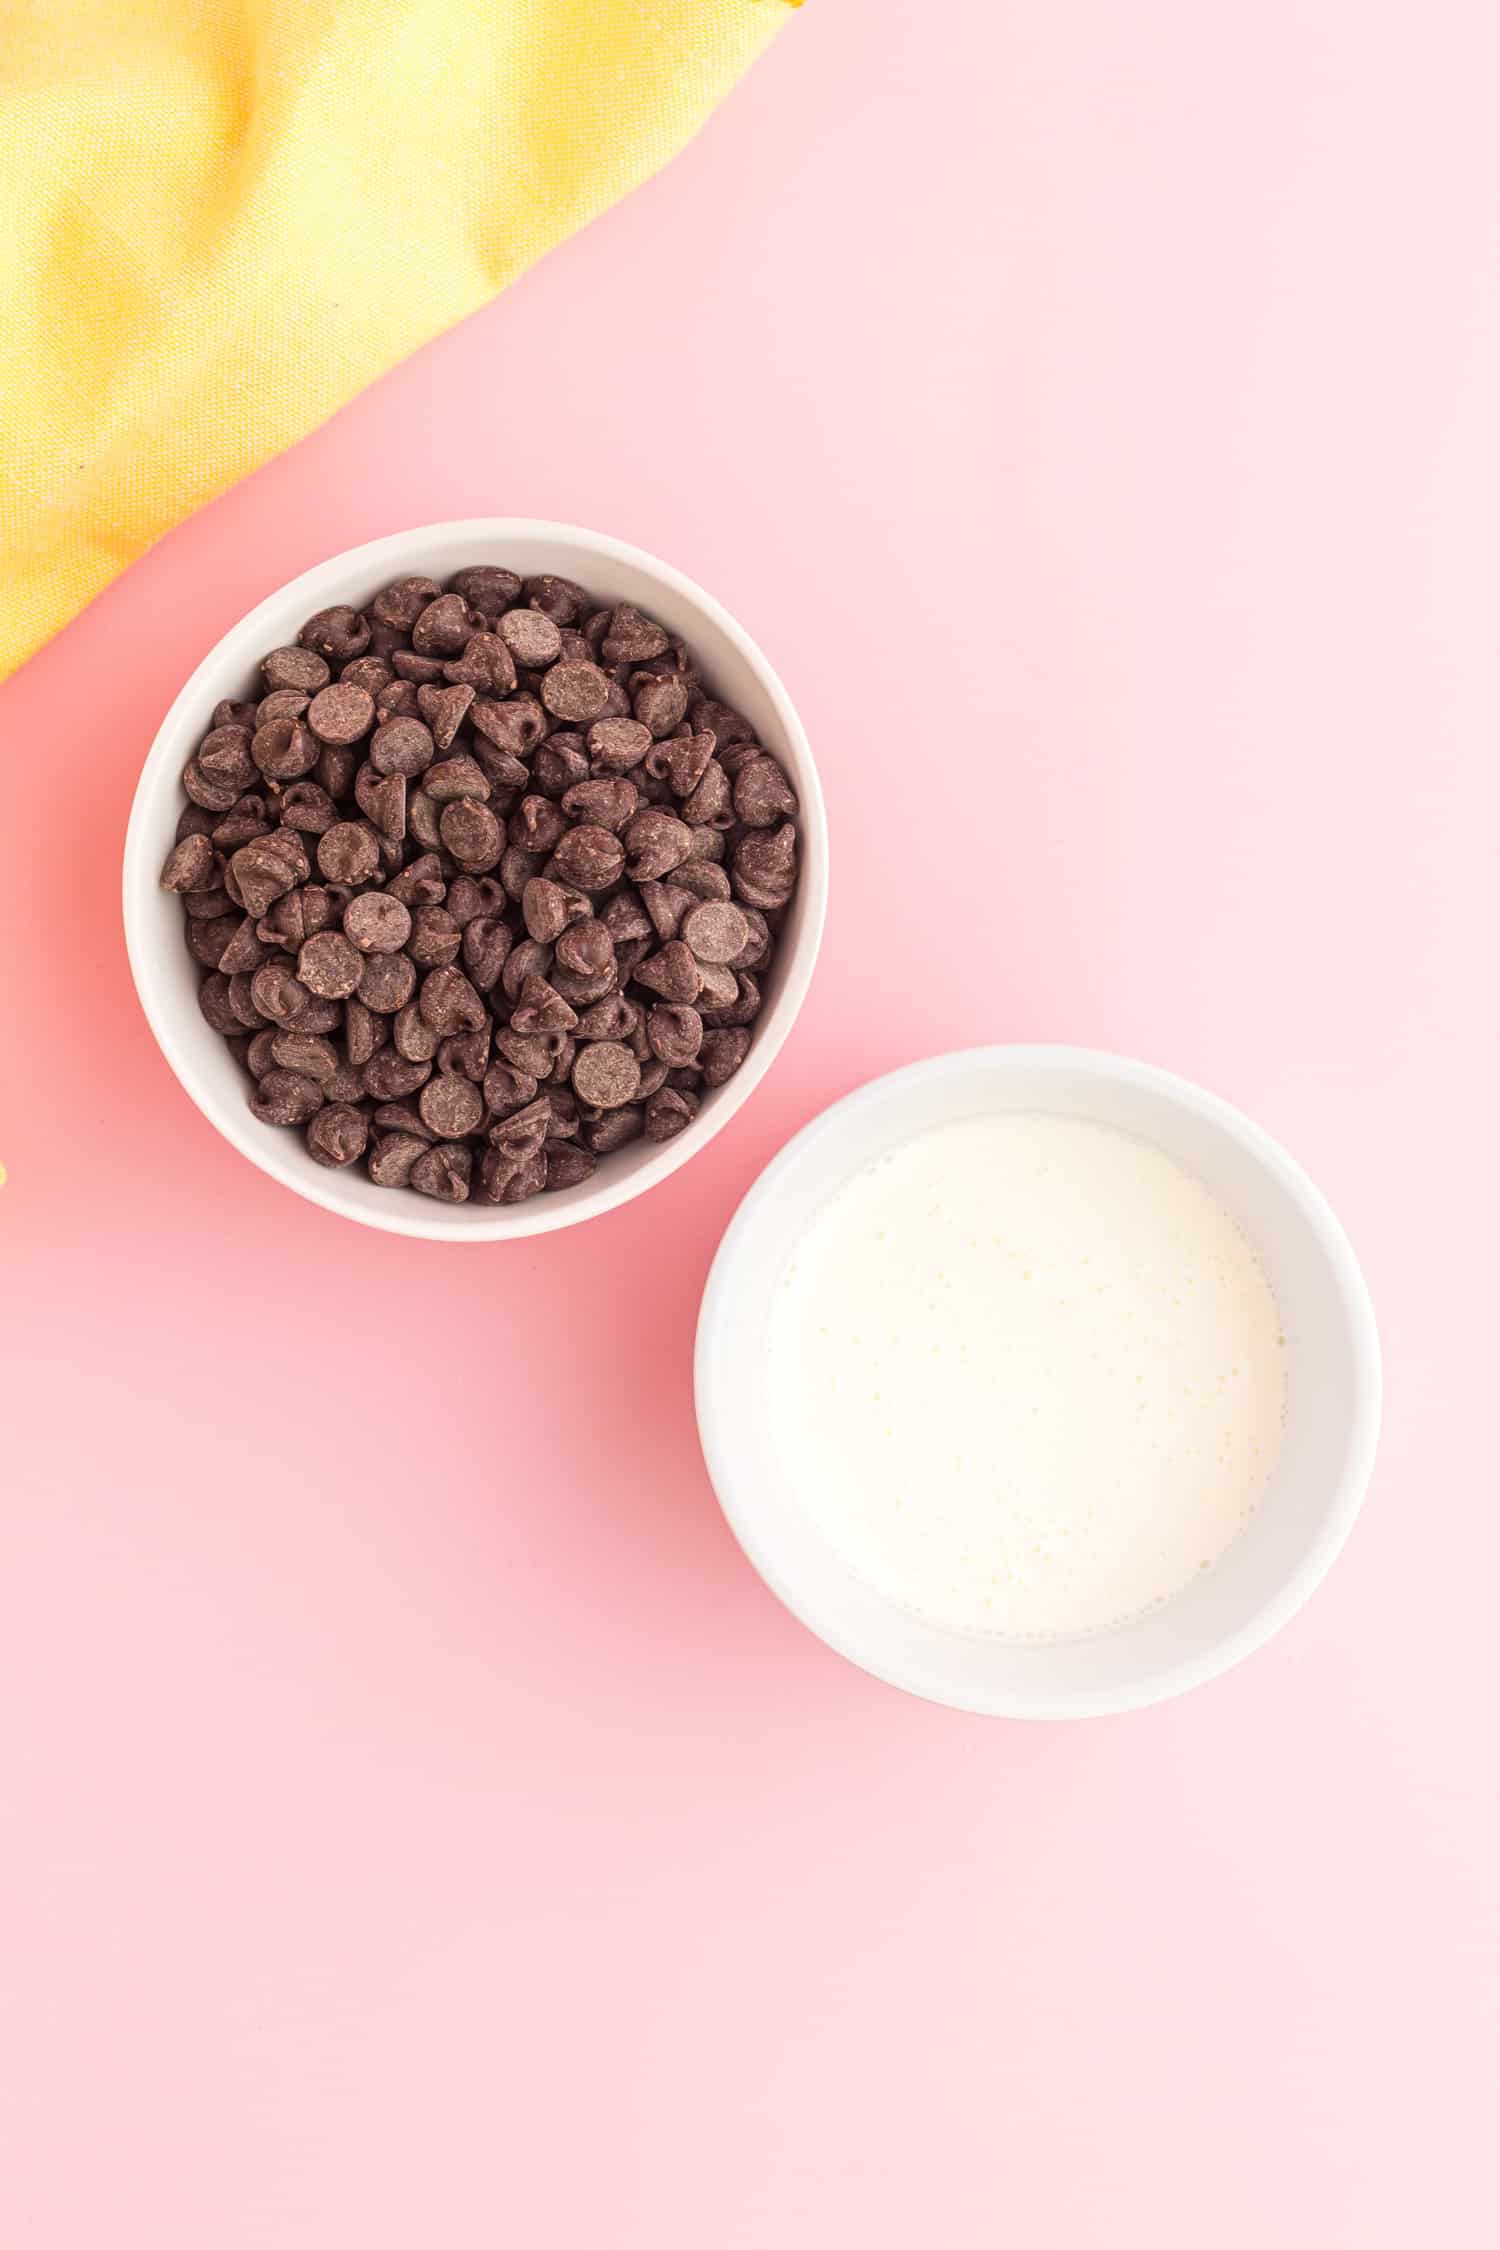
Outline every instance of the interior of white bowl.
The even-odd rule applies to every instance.
[[[520,519],[489,518],[429,526],[388,537],[331,559],[271,595],[222,639],[192,675],[163,722],[138,784],[126,845],[123,900],[127,942],[137,990],[158,1042],[186,1091],[220,1131],[268,1174],[324,1207],[389,1231],[460,1242],[522,1236],[569,1225],[626,1201],[686,1163],[749,1097],[783,1042],[807,989],[821,934],[827,889],[827,833],[821,792],[804,731],[783,686],[754,642],[717,602],[668,565],[626,544],[579,528]],[[336,603],[364,604],[391,577],[418,573],[440,578],[481,562],[501,563],[525,575],[553,572],[575,578],[605,602],[630,601],[688,642],[710,692],[744,713],[792,777],[801,804],[802,870],[745,1064],[724,1086],[707,1092],[693,1124],[667,1144],[636,1143],[604,1159],[590,1181],[510,1207],[441,1204],[406,1190],[380,1189],[357,1166],[331,1171],[313,1163],[295,1132],[258,1122],[247,1107],[247,1080],[225,1043],[203,1020],[197,1004],[198,969],[184,947],[180,903],[157,886],[183,802],[179,775],[219,699],[254,694],[259,660],[271,648],[290,640],[310,613]]]
[[[722,1243],[704,1298],[697,1357],[699,1420],[709,1469],[733,1530],[768,1584],[809,1627],[851,1659],[897,1686],[968,1710],[1027,1717],[1081,1716],[1148,1703],[1213,1675],[1260,1643],[1307,1597],[1347,1534],[1370,1471],[1379,1419],[1379,1353],[1369,1301],[1353,1252],[1321,1194],[1271,1138],[1217,1098],[1167,1074],[1109,1056],[1062,1048],[993,1048],[939,1057],[873,1082],[823,1114],[781,1153],[748,1195]],[[859,1166],[931,1125],[997,1110],[1084,1116],[1141,1135],[1197,1174],[1255,1244],[1276,1295],[1288,1341],[1287,1425],[1281,1459],[1257,1511],[1215,1568],[1166,1605],[1090,1639],[1029,1643],[947,1632],[897,1607],[853,1572],[796,1498],[777,1453],[766,1391],[766,1344],[773,1292],[788,1258],[814,1215]]]

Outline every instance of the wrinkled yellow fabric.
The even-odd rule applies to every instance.
[[[653,172],[681,147],[787,17],[785,0],[0,0],[0,677],[12,669],[168,528],[315,426],[378,374],[502,289],[533,260]]]

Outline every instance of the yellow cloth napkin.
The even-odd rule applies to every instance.
[[[379,373],[487,300],[536,258],[655,170],[682,146],[785,19],[785,0],[0,0],[0,676],[4,676],[168,528],[321,421]]]

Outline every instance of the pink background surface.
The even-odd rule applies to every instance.
[[[1393,2250],[1486,2237],[1500,2004],[1495,1811],[1494,1040],[1500,168],[1492,105],[1500,42],[1484,9],[1273,0],[1258,9],[814,0],[686,159],[476,318],[165,543],[0,695],[9,830],[3,1023],[3,1632],[0,1636],[0,2240],[31,2250],[402,2250],[525,2241],[588,2250],[1027,2244],[1029,2250]],[[232,1155],[177,1092],[132,1001],[117,920],[117,865],[135,773],[167,701],[205,646],[266,590],[329,551],[407,523],[489,510],[589,521],[672,557],[734,607],[783,669],[822,760],[836,845],[834,911],[812,1000],[766,1087],[702,1159],[639,1205],[534,1247],[464,1253],[364,1234],[295,1201]],[[791,1130],[871,1073],[961,1042],[1052,1037],[1120,1048],[1203,1079],[1282,1136],[1332,1195],[1366,1262],[1388,1353],[1387,1435],[1363,1524],[1325,1589],[1277,1643],[1212,1688],[1141,1717],[1053,1730],[969,1720],[901,1699],[824,1652],[761,1590],[718,1518],[693,1436],[688,1353],[703,1274],[736,1200]]]

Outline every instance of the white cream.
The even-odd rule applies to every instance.
[[[783,1275],[772,1314],[768,1380],[774,1438],[798,1498],[856,1570],[893,1600],[948,1628],[1031,1638],[1083,1635],[1146,1611],[1213,1566],[1254,1509],[1277,1459],[1285,1410],[1285,1347],[1272,1290],[1245,1235],[1196,1178],[1143,1140],[1093,1122],[1046,1115],[989,1115],[930,1130],[857,1173],[813,1221]]]

